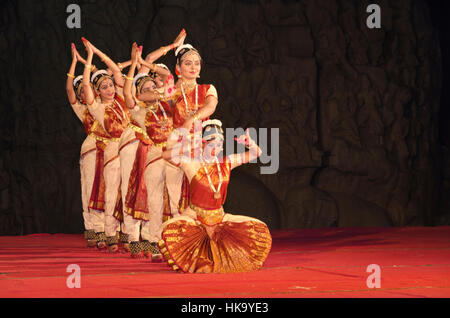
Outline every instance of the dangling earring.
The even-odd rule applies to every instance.
[[[182,79],[182,76],[179,72],[177,68],[175,68],[175,72],[178,78],[181,79]]]

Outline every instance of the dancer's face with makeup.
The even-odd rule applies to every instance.
[[[183,56],[179,65],[177,65],[180,73],[183,78],[188,80],[192,80],[196,79],[199,75],[201,70],[201,59],[198,53],[192,51],[187,53]]]
[[[219,137],[217,137],[212,139],[205,142],[203,148],[203,154],[208,158],[212,158],[217,156],[222,152],[223,148],[223,139]]]
[[[104,101],[110,101],[114,99],[115,93],[115,87],[112,79],[107,79],[103,80],[100,84],[98,91],[99,94],[103,102]]]
[[[140,94],[149,93],[153,91],[157,88],[157,85],[151,80],[147,80],[143,85],[141,89],[141,90]]]

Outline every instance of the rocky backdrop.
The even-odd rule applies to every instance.
[[[233,171],[225,210],[231,213],[253,216],[265,221],[271,229],[364,226],[403,226],[448,224],[450,176],[447,131],[442,116],[449,115],[442,96],[449,91],[443,87],[446,78],[441,45],[448,38],[435,18],[441,17],[442,2],[395,0],[212,1],[208,0],[126,1],[31,1],[3,1],[0,16],[0,150],[0,235],[20,235],[32,233],[81,233],[83,229],[80,192],[79,151],[85,136],[82,126],[69,105],[65,92],[66,74],[71,63],[70,43],[74,42],[81,53],[86,55],[80,37],[86,37],[117,62],[128,60],[132,41],[144,45],[144,54],[171,42],[183,27],[189,33],[186,42],[198,48],[204,60],[200,83],[214,83],[219,95],[219,104],[214,117],[222,120],[225,127],[279,128],[279,168],[276,174],[260,174],[262,164],[250,164]],[[381,29],[368,29],[366,8],[372,2],[381,7]],[[81,7],[81,28],[68,29],[66,7],[75,2]],[[172,52],[160,60],[174,70],[175,59]],[[275,158],[276,150],[273,138],[265,150]],[[93,63],[102,68],[102,63],[97,57]],[[83,72],[80,65],[76,74]]]

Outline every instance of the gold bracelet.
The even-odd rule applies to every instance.
[[[67,73],[67,76],[73,79],[75,78],[75,76],[69,73]]]
[[[123,69],[123,67],[121,63],[120,62],[118,63],[117,64],[121,72]]]
[[[96,68],[96,66],[94,65],[92,65],[91,70],[92,73]]]
[[[133,78],[131,77],[125,76],[125,79],[132,81],[133,81]]]
[[[160,47],[163,48],[163,55],[164,57],[167,53],[167,51],[166,47]]]

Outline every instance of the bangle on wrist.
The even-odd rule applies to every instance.
[[[133,81],[133,78],[131,77],[125,76],[124,75],[125,79],[132,81]]]
[[[67,73],[67,76],[73,79],[75,78],[75,76],[69,73]]]
[[[123,66],[120,62],[116,65],[118,65],[120,71],[124,70],[123,69]]]
[[[160,47],[163,48],[163,56],[165,56],[166,55],[168,50],[167,51],[167,47]]]

